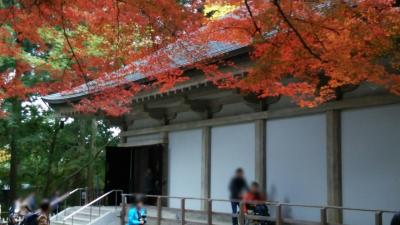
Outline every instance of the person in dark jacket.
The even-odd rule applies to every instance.
[[[391,224],[389,225],[400,225],[400,212],[396,213],[393,217],[391,221]]]
[[[48,199],[43,199],[40,204],[40,209],[38,213],[37,224],[40,225],[50,225],[50,217],[49,215],[51,211],[50,202]]]
[[[231,180],[229,186],[230,196],[232,208],[232,215],[233,213],[232,219],[232,223],[233,225],[237,225],[238,221],[237,214],[239,206],[239,201],[237,201],[241,199],[243,193],[248,190],[248,188],[246,180],[244,177],[244,172],[242,168],[238,168],[236,171],[234,176]]]

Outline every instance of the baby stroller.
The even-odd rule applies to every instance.
[[[269,207],[265,204],[258,204],[250,208],[252,209],[248,211],[249,216],[250,215],[261,216],[269,217],[270,216],[268,208]],[[250,219],[246,221],[246,225],[274,225],[274,222],[270,221],[262,220]]]

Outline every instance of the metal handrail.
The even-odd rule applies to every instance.
[[[64,202],[64,209],[63,207],[64,212],[64,216],[66,215],[67,211],[67,201],[69,197],[70,197],[77,192],[80,191],[79,201],[79,205],[83,204],[82,203],[82,191],[84,191],[88,188],[85,187],[83,188],[77,188],[73,190],[68,192],[54,200],[50,203],[50,206],[53,207],[57,204]],[[60,212],[59,209],[59,207],[57,207],[57,209],[56,214],[51,218],[53,219],[54,217],[57,221],[58,220]],[[85,201],[86,203],[86,200]]]
[[[61,202],[65,200],[75,193],[82,190],[86,190],[88,188],[84,187],[86,188],[77,188],[63,195],[51,202],[51,206],[52,206]]]
[[[135,193],[133,194],[123,194],[123,196],[130,196],[132,197],[138,195],[145,196],[143,197],[156,198],[160,197],[163,198],[175,199],[196,200],[203,201],[224,202],[235,202],[239,203],[241,202],[249,204],[259,204],[274,205],[278,205],[296,207],[315,208],[320,208],[318,209],[326,208],[331,209],[352,210],[357,211],[374,212],[381,211],[379,212],[393,213],[397,213],[397,211],[382,209],[376,209],[358,208],[344,207],[329,205],[323,205],[303,204],[285,203],[277,201],[246,201],[238,199],[215,199],[211,198],[189,197],[180,197],[176,196],[158,195],[147,195],[139,193]]]
[[[89,203],[82,207],[76,211],[65,217],[63,219],[64,223],[67,220],[72,218],[72,222],[73,221],[73,217],[80,212],[98,202],[112,193],[116,193],[120,192],[122,195],[123,191],[121,190],[112,190],[108,192],[95,199]],[[92,211],[90,211],[90,221],[91,219]],[[99,205],[99,213],[100,215],[100,211],[101,205]],[[114,203],[117,204],[117,201]],[[73,225],[73,222],[72,223]]]
[[[245,201],[236,199],[232,200],[224,199],[200,198],[194,197],[185,197],[154,195],[147,195],[139,194],[146,197],[153,198],[157,198],[157,225],[161,225],[161,212],[162,210],[161,199],[165,198],[168,199],[180,199],[181,205],[181,224],[186,225],[185,212],[187,210],[185,204],[186,200],[195,200],[204,201],[206,204],[207,220],[206,225],[212,225],[212,218],[214,213],[212,210],[212,202],[240,202],[239,211],[238,215],[231,214],[232,217],[237,217],[240,222],[239,224],[244,224],[245,219],[267,221],[275,221],[277,225],[282,225],[285,221],[290,223],[291,219],[283,218],[282,207],[303,207],[319,209],[320,211],[320,222],[312,222],[302,221],[306,224],[311,225],[324,225],[328,224],[327,217],[327,210],[329,209],[342,210],[340,211],[349,210],[355,211],[374,212],[375,214],[375,225],[382,225],[382,217],[384,213],[390,213],[388,214],[396,213],[396,211],[390,210],[369,209],[357,208],[343,207],[326,205],[326,206],[299,204],[283,203],[279,202],[257,201]],[[269,216],[264,216],[248,215],[243,211],[244,205],[249,203],[252,204],[266,204],[272,206],[276,208],[276,214],[274,218]],[[134,196],[138,194],[122,194],[123,202],[121,214],[121,224],[124,224],[125,214],[127,202],[126,199],[129,196]]]

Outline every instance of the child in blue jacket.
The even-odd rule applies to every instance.
[[[146,214],[146,210],[143,206],[143,202],[141,198],[137,198],[135,202],[135,206],[129,210],[128,217],[128,221],[127,225],[141,225],[146,224],[147,220],[146,219],[147,215]]]

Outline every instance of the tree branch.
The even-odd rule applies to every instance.
[[[307,21],[303,19],[299,18],[294,18],[294,20],[304,23],[307,23],[313,26],[317,26],[324,29],[328,30],[336,34],[336,35],[340,35],[340,32],[337,30],[328,26],[326,26],[322,24],[318,24],[311,21]]]
[[[89,163],[84,164],[82,167],[77,170],[60,181],[59,183],[64,183],[69,180],[73,177],[80,173],[82,171],[89,166],[94,163],[97,158],[103,150],[102,148],[101,150],[97,151],[95,155],[93,156],[93,160],[88,162]]]
[[[258,33],[262,36],[261,28],[258,26],[252,12],[250,6],[248,2],[248,0],[244,0],[245,5],[248,12],[250,16],[255,29],[255,32],[253,33]]]
[[[278,12],[281,16],[285,22],[293,31],[305,49],[313,56],[319,60],[322,61],[321,57],[311,49],[311,47],[306,43],[304,39],[300,33],[294,26],[284,12],[279,3],[279,0],[273,0],[273,4],[277,7]]]
[[[89,87],[87,83],[90,81],[86,74],[84,73],[82,65],[81,65],[77,56],[75,52],[71,42],[66,31],[66,27],[64,13],[64,9],[63,11],[64,5],[64,0],[61,5],[61,15],[62,23],[63,35],[66,40],[68,46],[71,52],[72,56],[75,60],[81,73],[81,75],[83,78],[85,82],[87,88],[89,93]]]

